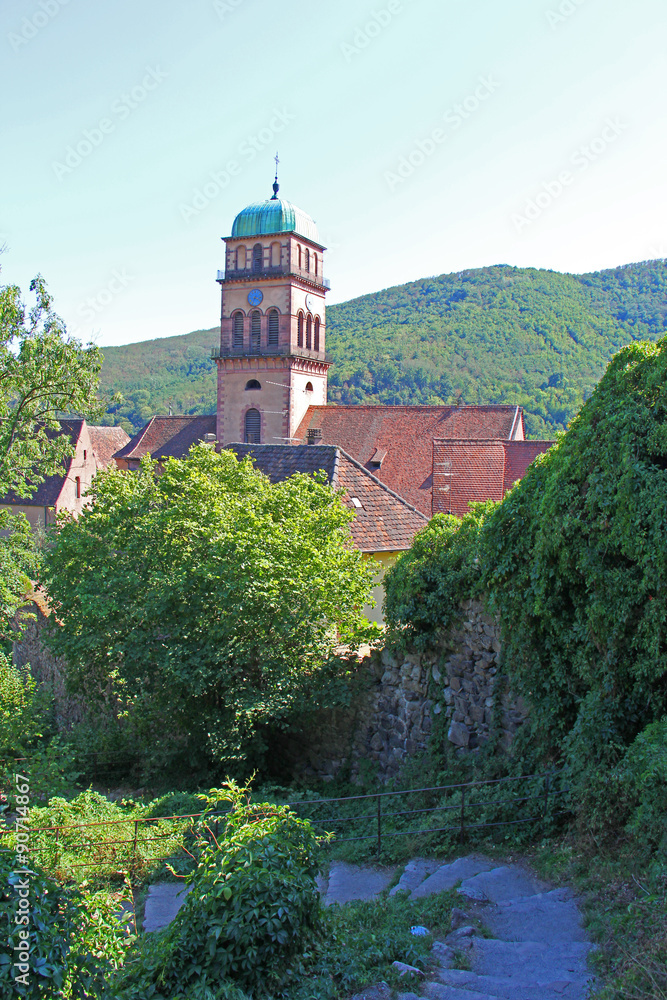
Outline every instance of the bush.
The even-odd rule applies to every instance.
[[[321,863],[320,845],[308,821],[298,819],[287,807],[248,802],[243,798],[247,790],[229,786],[226,793],[232,804],[219,840],[203,846],[196,869],[185,879],[192,889],[177,917],[166,930],[145,941],[134,962],[128,964],[116,994],[124,1000],[144,1000],[151,997],[205,996],[206,988],[219,997],[220,983],[228,981],[244,990],[276,987],[296,976],[320,927],[321,915],[319,896],[315,879]]]
[[[64,998],[79,1000],[92,996],[105,996],[109,977],[121,966],[132,939],[126,926],[118,920],[118,901],[105,893],[90,893],[78,888],[66,888],[49,878],[37,868],[27,875],[21,873],[22,863],[13,851],[0,849],[0,932],[8,947],[0,956],[0,996],[16,996],[30,1000]],[[25,891],[24,881],[28,889],[29,912],[27,925],[16,923],[20,890]],[[29,961],[23,966],[14,963],[28,941]]]

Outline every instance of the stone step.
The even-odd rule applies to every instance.
[[[333,861],[330,867],[326,892],[322,902],[327,906],[336,903],[341,905],[356,900],[367,900],[374,899],[392,883],[397,867],[382,867],[358,866],[339,861]]]
[[[413,890],[411,898],[421,898],[451,889],[462,880],[470,878],[482,872],[488,871],[498,866],[481,855],[470,855],[458,859],[451,863],[439,866],[435,871]]]
[[[517,984],[543,984],[557,982],[587,982],[590,977],[587,964],[587,956],[592,946],[587,942],[548,943],[531,941],[523,942],[512,942],[496,939],[475,938],[471,952],[472,970],[479,975],[515,980]]]
[[[581,923],[581,915],[570,891],[565,888],[558,888],[553,890],[533,896],[509,901],[501,904],[485,913],[484,918],[486,925],[495,937],[502,937],[506,940],[520,942],[533,941],[547,943],[586,942],[587,938]]]
[[[431,1000],[500,1000],[492,994],[475,991],[434,982],[428,982],[424,988],[423,996]]]
[[[142,926],[145,932],[151,932],[159,930],[171,923],[184,903],[191,888],[180,883],[157,883],[150,886],[144,908],[144,918]]]
[[[576,978],[547,981],[534,981],[522,982],[518,976],[507,979],[491,976],[482,976],[470,971],[456,970],[443,970],[438,973],[438,981],[445,985],[464,991],[491,995],[501,1000],[585,1000],[588,989],[587,982]]]
[[[389,896],[393,896],[400,891],[413,892],[426,878],[434,873],[441,865],[441,863],[432,859],[416,858],[407,863],[398,883],[389,891]]]
[[[474,900],[488,900],[495,903],[502,903],[519,898],[536,895],[549,887],[545,883],[540,881],[531,875],[514,866],[501,866],[480,873],[472,877],[463,880],[458,891],[461,895]]]

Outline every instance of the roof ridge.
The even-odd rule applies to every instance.
[[[341,454],[375,483],[381,487],[386,492],[399,501],[405,506],[428,522],[429,518],[411,504],[403,497],[396,493],[387,486],[360,463],[350,455],[343,449],[338,446],[337,451]]]

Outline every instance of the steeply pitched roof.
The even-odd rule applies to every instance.
[[[430,518],[432,510],[432,496],[433,440],[437,438],[495,439],[524,438],[523,413],[520,407],[509,405],[467,406],[356,406],[310,406],[295,434],[296,443],[305,443],[309,430],[320,429],[322,445],[334,445],[344,450],[396,493]],[[385,453],[379,466],[371,461],[375,455],[376,461]]]
[[[402,551],[409,548],[416,532],[426,525],[428,518],[391,490],[342,449],[325,445],[256,445],[234,444],[229,447],[240,459],[250,454],[256,466],[273,482],[279,482],[298,472],[311,474],[320,470],[324,471],[333,488],[344,490],[343,503],[355,513],[350,529],[355,547],[363,552]],[[360,507],[352,501],[357,498]]]
[[[165,460],[169,458],[182,458],[186,457],[192,445],[203,440],[204,435],[208,433],[216,434],[216,414],[200,416],[154,416],[142,429],[114,454],[114,459],[138,460],[149,454],[156,460]]]
[[[26,506],[55,507],[70,471],[73,456],[66,458],[63,463],[64,473],[50,476],[37,486],[29,498],[18,497],[14,492],[9,493],[0,499],[0,504],[7,505],[11,504]],[[66,418],[59,420],[61,432],[68,436],[73,446],[78,443],[84,424],[84,418]],[[48,430],[47,434],[49,438],[55,437],[59,432]]]
[[[121,426],[93,426],[89,425],[88,430],[98,469],[107,469],[112,461],[114,453],[122,448],[130,441],[130,437]]]
[[[499,501],[516,481],[522,478],[531,462],[540,454],[546,452],[553,442],[547,441],[512,441],[457,439],[437,440],[433,441],[433,513],[446,512],[461,517],[467,512],[469,503],[489,499]]]

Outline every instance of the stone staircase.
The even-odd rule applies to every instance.
[[[401,967],[411,991],[398,994],[398,1000],[498,1000],[585,1000],[593,980],[586,961],[592,947],[582,927],[581,916],[572,893],[564,888],[551,888],[518,865],[500,865],[483,856],[471,854],[444,865],[431,859],[414,858],[403,868],[398,881],[389,891],[390,897],[403,890],[417,899],[458,887],[461,899],[460,908],[452,912],[452,930],[443,941],[434,941],[432,954],[436,964],[426,979],[406,965]],[[318,881],[324,905],[378,897],[394,880],[397,869],[355,865],[333,861],[327,877]],[[174,885],[152,886],[146,903],[145,930],[154,930],[172,920],[184,897]],[[392,992],[383,984],[358,994],[353,1000],[389,1000]],[[483,937],[467,918],[477,917],[491,936]],[[453,968],[463,952],[467,969]]]

